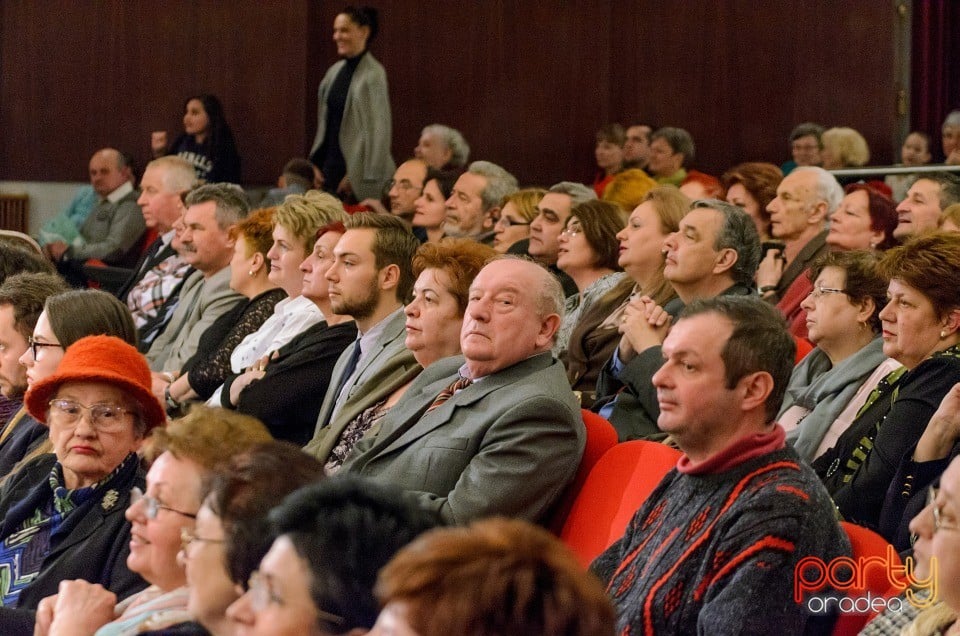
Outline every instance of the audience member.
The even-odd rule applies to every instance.
[[[346,218],[342,203],[330,194],[311,190],[308,194],[290,196],[277,210],[273,219],[273,244],[267,254],[270,263],[269,280],[284,290],[287,296],[275,305],[272,315],[231,350],[229,357],[229,371],[236,375],[256,365],[258,361],[278,350],[298,335],[324,319],[323,311],[314,300],[303,295],[303,276],[301,265],[314,248],[318,229],[330,223],[340,222]],[[225,405],[221,388],[209,395],[208,405],[213,406]]]
[[[496,254],[492,249],[469,239],[446,238],[438,243],[420,247],[413,258],[413,270],[417,278],[413,288],[413,297],[405,309],[406,348],[412,352],[420,368],[425,369],[434,362],[460,353],[460,335],[471,283],[485,263]],[[376,385],[376,390],[383,397],[344,424],[342,430],[329,429],[315,454],[325,464],[328,474],[336,472],[357,443],[366,435],[375,435],[379,428],[379,422],[406,392],[419,370],[415,369],[409,373],[394,380]]]
[[[594,178],[593,187],[597,197],[602,197],[607,186],[613,178],[615,174],[621,171],[623,167],[623,152],[626,139],[623,127],[617,123],[611,123],[603,126],[596,134],[595,157],[596,165],[598,169]]]
[[[794,600],[794,569],[809,556],[829,563],[833,558],[850,555],[850,544],[835,518],[829,497],[808,466],[785,444],[783,429],[773,421],[786,388],[794,355],[794,342],[774,309],[754,298],[720,297],[689,304],[663,344],[664,364],[652,379],[661,407],[657,425],[674,439],[683,453],[675,469],[667,474],[634,516],[623,536],[590,566],[606,585],[617,612],[617,629],[639,633],[828,633],[829,628]]]
[[[99,259],[110,265],[130,267],[137,261],[139,254],[136,248],[145,231],[144,219],[137,206],[138,192],[134,187],[128,160],[123,153],[111,148],[98,150],[92,157],[89,166],[90,180],[98,199],[96,204],[79,229],[77,235],[69,241],[57,240],[45,244],[44,251],[57,265],[59,271],[75,286],[85,286],[86,278],[82,269],[83,260]]]
[[[830,216],[829,230],[825,240],[831,250],[871,250],[884,251],[899,243],[893,235],[899,222],[894,201],[871,186],[863,183],[856,183],[846,186],[845,195],[836,209]]]
[[[901,365],[883,354],[879,313],[886,302],[887,280],[877,271],[878,255],[865,251],[829,252],[812,266],[810,274],[814,279],[813,290],[803,302],[810,341],[817,346],[794,368],[777,421],[787,430],[787,439],[803,459],[812,461],[834,446],[838,438],[851,424],[870,393],[881,380]]]
[[[901,161],[900,166],[922,166],[930,163],[932,159],[930,135],[921,131],[913,131],[907,135],[901,148]],[[908,188],[917,175],[906,174],[886,175],[884,182],[891,190],[892,198],[896,201],[903,200],[906,196]]]
[[[143,589],[144,581],[125,564],[131,549],[132,532],[122,513],[130,502],[131,489],[144,483],[137,450],[147,433],[165,423],[164,411],[150,391],[150,372],[143,357],[131,346],[111,336],[91,336],[78,340],[67,351],[54,374],[32,385],[24,400],[31,415],[48,426],[55,453],[43,455],[29,462],[4,485],[0,499],[0,563],[11,576],[2,578],[0,628],[3,634],[33,633],[33,611],[42,599],[57,592],[60,581],[80,579],[102,586],[121,598]]]
[[[687,175],[679,187],[680,191],[686,196],[692,200],[712,198],[725,200],[725,192],[721,183],[716,177],[696,170],[691,169],[687,171]]]
[[[325,318],[302,331],[274,352],[263,356],[248,367],[227,375],[220,398],[220,405],[254,416],[263,422],[277,439],[302,445],[308,441],[316,428],[318,414],[329,385],[334,366],[341,353],[357,338],[356,325],[351,316],[334,314],[329,295],[329,283],[324,274],[334,260],[333,251],[345,230],[340,221],[320,227],[313,249],[300,266],[303,273],[302,296],[314,303]]]
[[[777,187],[783,178],[783,172],[773,164],[760,162],[748,162],[736,165],[721,176],[721,183],[726,192],[725,200],[744,209],[755,222],[761,241],[768,241],[771,237],[770,228],[771,224],[770,213],[767,208],[770,203],[776,196]]]
[[[376,38],[378,31],[378,12],[373,7],[346,7],[336,16],[333,27],[333,37],[340,60],[329,68],[320,83],[318,91],[317,130],[309,156],[314,165],[319,167],[325,179],[325,187],[329,192],[358,201],[379,197],[383,186],[396,167],[390,152],[392,138],[392,123],[386,74],[383,67],[368,50],[368,45]]]
[[[492,242],[494,217],[500,210],[499,206],[504,197],[518,190],[516,178],[498,165],[485,161],[474,161],[469,167],[457,180],[452,190],[452,194],[446,201],[446,209],[447,213],[445,229],[446,234],[455,237],[466,237],[488,244]]]
[[[942,125],[942,148],[944,156],[944,164],[955,165],[960,164],[960,110],[954,110],[947,115]]]
[[[546,266],[560,280],[565,297],[577,292],[576,284],[556,266],[559,247],[559,238],[573,207],[587,201],[596,199],[595,193],[583,184],[571,182],[560,182],[550,187],[537,205],[537,214],[530,226],[530,235],[527,243],[516,242],[508,252],[514,254],[526,254]]]
[[[667,237],[663,244],[665,251],[664,277],[672,286],[679,297],[662,307],[647,296],[631,299],[625,307],[618,326],[621,337],[617,347],[600,373],[597,383],[598,403],[592,408],[612,422],[621,441],[640,438],[660,439],[664,434],[656,426],[660,408],[650,379],[663,363],[661,345],[674,315],[693,300],[725,295],[743,296],[753,295],[752,278],[760,253],[759,238],[751,218],[740,208],[718,200],[699,200],[680,222],[678,230]]]
[[[145,355],[154,373],[154,394],[162,400],[164,392],[180,373],[184,364],[196,351],[202,333],[221,316],[243,301],[243,297],[229,288],[230,267],[236,239],[231,237],[232,228],[248,214],[247,199],[239,186],[223,183],[199,186],[186,197],[184,219],[185,228],[182,238],[184,260],[196,270],[184,283],[178,305],[162,333],[154,341]]]
[[[421,196],[415,200],[414,215],[411,223],[414,228],[423,230],[425,238],[422,242],[436,242],[445,236],[446,218],[446,201],[452,195],[453,187],[462,173],[458,170],[442,171],[429,167]]]
[[[649,159],[651,135],[654,129],[650,124],[633,124],[626,127],[625,142],[623,148],[624,167],[628,169],[634,168],[638,169],[645,170]]]
[[[415,211],[415,201],[422,193],[428,167],[424,160],[414,158],[406,161],[399,165],[393,174],[393,178],[386,184],[380,198],[371,198],[365,199],[359,203],[371,211],[383,214],[393,214],[410,223]]]
[[[944,172],[925,173],[916,179],[910,187],[906,197],[896,208],[898,215],[898,223],[893,235],[901,241],[924,232],[938,228],[941,212],[949,206],[960,202],[960,176]]]
[[[45,221],[36,238],[37,242],[42,246],[58,241],[69,244],[79,235],[79,231],[97,203],[99,198],[92,185],[85,185],[80,187],[65,209],[55,216]]]
[[[566,351],[561,353],[571,386],[580,391],[581,407],[590,408],[596,397],[596,382],[601,369],[612,356],[620,339],[619,329],[624,311],[632,298],[648,296],[659,305],[665,305],[676,297],[673,287],[663,277],[664,262],[663,243],[667,236],[679,228],[679,223],[688,210],[690,201],[673,186],[658,186],[649,192],[642,203],[631,213],[626,226],[615,235],[619,242],[618,266],[624,270],[626,277],[593,302],[592,306],[583,310],[569,337]]]
[[[234,243],[234,254],[230,264],[229,288],[248,299],[222,315],[202,333],[196,351],[184,364],[178,377],[166,390],[164,396],[168,413],[176,415],[188,401],[207,400],[212,396],[231,370],[231,357],[237,346],[251,334],[257,331],[274,312],[277,305],[287,297],[287,292],[270,279],[271,263],[268,255],[274,243],[273,237],[275,208],[265,208],[256,211],[238,223],[231,232]],[[284,242],[283,253],[296,251],[294,246]]]
[[[827,170],[858,167],[866,165],[870,157],[869,147],[863,136],[853,128],[845,127],[835,127],[826,130],[821,136],[822,147],[821,152],[821,166]],[[841,181],[842,186],[847,184]]]
[[[616,174],[607,186],[601,199],[618,205],[628,214],[642,203],[648,192],[657,187],[657,183],[645,172],[638,168],[628,168]]]
[[[800,124],[793,129],[788,139],[792,158],[780,167],[785,177],[796,168],[804,166],[818,166],[822,165],[821,153],[823,148],[822,137],[825,128],[817,123],[808,122]]]
[[[383,417],[378,434],[361,439],[342,468],[407,490],[440,519],[461,524],[479,517],[499,514],[535,520],[542,519],[575,472],[583,452],[585,436],[578,406],[564,380],[563,366],[549,353],[562,316],[563,298],[559,284],[543,267],[526,260],[506,255],[486,265],[472,282],[460,337],[462,355],[435,362],[416,379],[398,404]],[[430,458],[428,470],[422,470],[426,456]]]
[[[523,521],[503,519],[489,519],[476,522],[465,528],[446,528],[429,531],[401,550],[380,572],[375,590],[383,608],[369,635],[446,636],[452,634],[470,634],[474,636],[613,636],[615,613],[596,578],[583,571],[566,547],[545,530]]]
[[[575,281],[579,292],[567,297],[563,316],[554,345],[554,351],[558,353],[565,351],[572,331],[583,313],[595,302],[626,277],[618,263],[620,245],[617,236],[625,226],[623,210],[614,204],[603,201],[594,200],[581,203],[573,208],[559,237],[557,267]],[[574,385],[575,390],[581,389]]]
[[[131,276],[117,294],[129,306],[140,335],[141,351],[145,351],[165,326],[177,305],[182,285],[193,268],[173,247],[176,234],[175,226],[182,219],[184,208],[181,197],[192,188],[196,180],[195,173],[189,163],[178,157],[163,157],[148,163],[141,182],[141,194],[138,200],[146,226],[158,232],[158,237],[146,251]]]
[[[777,189],[777,197],[767,206],[771,216],[771,232],[774,238],[783,243],[783,248],[775,245],[767,249],[756,273],[756,282],[759,292],[764,299],[776,304],[787,320],[790,332],[801,339],[807,336],[804,314],[800,304],[810,291],[812,283],[808,276],[801,275],[808,270],[811,264],[826,253],[827,220],[842,201],[843,191],[835,178],[822,168],[805,166],[795,169],[783,179]]]
[[[269,515],[275,540],[250,578],[246,593],[228,608],[227,615],[243,633],[253,636],[300,636],[304,634],[363,633],[374,625],[378,612],[373,590],[378,572],[398,550],[433,525],[432,519],[392,487],[351,476],[339,475],[304,487],[288,496]],[[279,597],[284,603],[272,602]]]
[[[888,302],[879,315],[882,324],[883,352],[903,365],[880,382],[848,429],[838,439],[837,444],[812,464],[824,482],[844,519],[872,527],[877,527],[882,502],[901,460],[920,437],[944,395],[960,378],[960,270],[955,266],[960,260],[960,236],[934,232],[911,239],[902,246],[886,251],[880,263],[881,274],[888,278]]]
[[[66,291],[68,287],[60,277],[51,273],[22,273],[8,277],[0,286],[0,393],[6,402],[5,409],[8,415],[0,423],[0,476],[7,475],[14,463],[35,444],[40,433],[37,429],[26,424],[21,425],[23,396],[28,387],[27,371],[20,363],[20,358],[31,348],[31,339],[38,320],[49,297]]]
[[[133,489],[125,515],[130,524],[130,551],[126,566],[150,584],[146,589],[119,602],[116,594],[85,580],[63,581],[56,594],[41,601],[37,613],[38,633],[110,634],[161,630],[188,620],[188,591],[183,560],[178,559],[183,533],[191,533],[201,505],[204,482],[212,477],[215,467],[271,438],[260,422],[235,414],[198,407],[185,417],[157,430],[150,441],[149,455],[153,457],[146,479],[146,490]]]
[[[546,193],[544,189],[534,188],[526,188],[505,196],[500,205],[499,215],[493,226],[494,234],[492,246],[498,253],[505,253],[516,243],[528,238],[530,234],[530,225],[537,215],[537,205]]]
[[[358,334],[353,346],[343,351],[336,363],[317,419],[313,438],[305,447],[314,456],[330,432],[343,430],[347,423],[395,389],[392,383],[420,369],[412,354],[404,345],[405,329],[404,303],[409,299],[414,281],[411,262],[418,243],[404,223],[396,217],[362,213],[349,217],[345,224],[346,230],[334,249],[334,262],[326,271],[332,311],[339,315],[350,315],[356,323]]]
[[[258,207],[263,208],[280,206],[287,196],[292,194],[301,195],[314,188],[314,172],[315,168],[307,159],[299,158],[292,158],[284,165],[283,170],[277,181],[277,187],[269,190],[261,200]]]
[[[18,360],[26,370],[27,386],[31,386],[55,373],[68,347],[81,338],[93,335],[114,336],[135,347],[137,342],[137,335],[128,309],[113,296],[99,290],[73,290],[48,296],[43,305],[43,310],[37,318],[26,350]],[[48,437],[48,428],[30,415],[23,407],[19,412],[10,419],[0,436],[0,477],[5,478],[15,471],[15,464],[40,454],[54,452]],[[0,304],[4,297],[0,290]]]
[[[687,176],[687,168],[694,158],[695,152],[694,141],[688,132],[681,128],[665,127],[658,130],[651,135],[650,152],[647,170],[658,183],[672,185],[679,187]]]
[[[227,122],[220,100],[213,94],[201,94],[187,98],[184,104],[183,132],[167,147],[167,131],[154,131],[151,136],[151,149],[155,158],[165,155],[175,155],[187,161],[194,169],[197,180],[203,183],[229,182],[239,184],[241,179],[240,159],[232,131]]]
[[[0,239],[0,285],[9,277],[19,273],[55,273],[55,269],[52,264],[39,253],[16,244]]]
[[[470,148],[462,134],[457,130],[441,124],[433,124],[425,127],[422,131],[417,145],[414,150],[414,156],[426,162],[430,168],[437,170],[465,169],[469,158]]]

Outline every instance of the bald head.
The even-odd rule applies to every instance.
[[[126,161],[120,152],[112,148],[105,148],[95,152],[89,163],[90,181],[94,189],[100,197],[105,197],[131,179],[131,171]]]

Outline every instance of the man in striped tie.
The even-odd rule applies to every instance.
[[[550,351],[563,312],[563,292],[555,277],[541,265],[526,259],[508,256],[496,259],[482,269],[472,284],[460,336],[462,354],[432,363],[414,382],[404,396],[383,418],[378,434],[361,440],[342,468],[401,486],[446,522],[460,524],[482,516],[501,515],[541,520],[578,468],[586,437],[577,404],[560,363]]]

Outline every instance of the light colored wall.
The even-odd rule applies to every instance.
[[[28,222],[29,232],[32,236],[36,236],[40,228],[46,220],[60,213],[72,200],[78,188],[86,184],[82,182],[71,183],[47,182],[0,181],[0,193],[9,194],[28,194],[30,198]]]

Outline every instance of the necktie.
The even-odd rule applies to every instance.
[[[351,355],[347,362],[343,375],[341,376],[339,385],[336,394],[338,401],[347,382],[353,374],[356,368],[361,353],[360,342],[360,338],[356,338],[354,346]]]
[[[467,387],[473,382],[472,379],[460,377],[447,387],[442,390],[431,404],[426,411],[428,413],[436,409],[447,401],[458,391]]]

